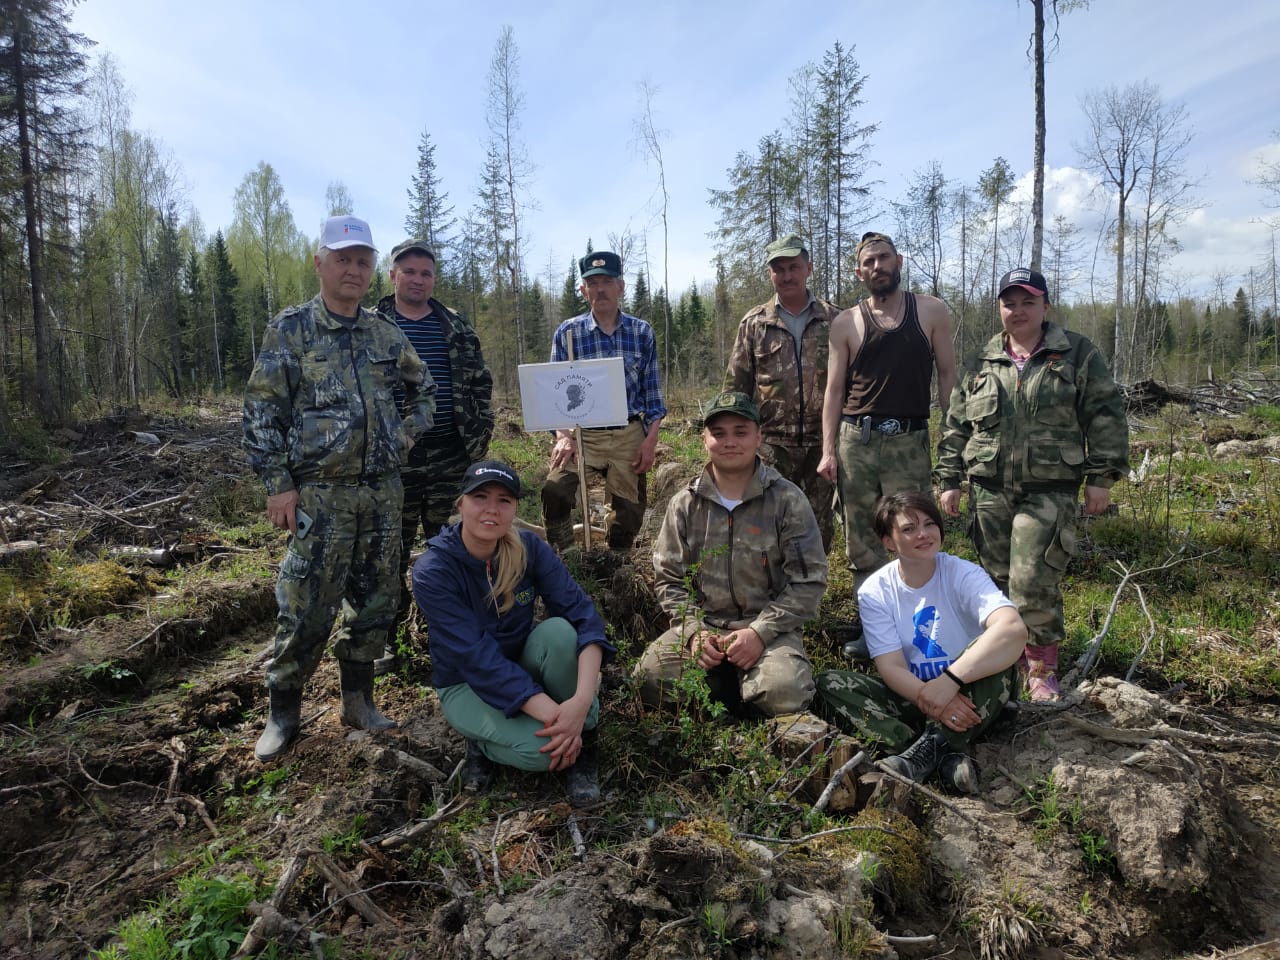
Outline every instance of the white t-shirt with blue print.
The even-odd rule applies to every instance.
[[[993,611],[1003,606],[1013,606],[979,565],[940,551],[934,576],[921,588],[912,588],[901,580],[898,561],[891,561],[867,579],[858,592],[859,609],[869,652],[873,658],[900,648],[913,675],[927,681],[941,674],[983,630],[985,622]]]

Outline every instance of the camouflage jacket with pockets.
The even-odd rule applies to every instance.
[[[997,334],[978,353],[968,359],[954,389],[939,441],[935,478],[942,490],[957,489],[965,477],[984,486],[1008,490],[1078,491],[1080,484],[1108,488],[1128,473],[1128,429],[1122,395],[1097,348],[1086,338],[1048,321],[1042,343],[1020,371],[1006,352],[1003,334]]]
[[[319,294],[309,302],[284,309],[268,326],[244,395],[243,442],[251,466],[271,496],[308,482],[354,483],[398,472],[405,461],[409,439],[430,428],[434,409],[435,382],[396,324],[363,307],[351,328],[329,312]],[[409,400],[409,413],[402,418],[393,395],[397,385],[403,385]]]
[[[801,630],[803,623],[816,615],[826,586],[827,559],[812,508],[803,491],[757,458],[757,468],[741,503],[731,513],[722,503],[707,468],[670,500],[654,549],[653,560],[657,598],[675,626],[700,614],[709,626],[733,629],[751,626],[768,646],[777,636]]]
[[[477,333],[467,321],[432,297],[429,303],[436,316],[442,318],[442,329],[449,349],[453,403],[453,421],[471,461],[475,462],[485,458],[494,428],[494,415],[492,407],[492,374],[485,362]],[[394,294],[381,299],[377,305],[378,311],[394,323],[396,314]]]
[[[731,351],[722,389],[743,392],[754,399],[759,406],[766,443],[799,447],[820,445],[822,440],[822,409],[827,377],[830,321],[841,311],[830,301],[815,298],[812,315],[804,330],[801,350],[798,357],[795,340],[778,312],[777,296],[753,308],[742,319]]]

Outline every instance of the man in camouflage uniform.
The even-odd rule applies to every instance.
[[[806,285],[813,268],[802,238],[794,233],[774,241],[766,246],[766,265],[776,297],[751,309],[741,321],[729,359],[723,389],[745,393],[758,404],[764,441],[760,456],[808,495],[821,532],[824,550],[829,550],[833,531],[833,484],[816,471],[822,454],[822,408],[826,385],[829,327],[839,309],[834,303],[816,298]]]
[[[673,685],[692,661],[705,670],[713,695],[739,714],[771,716],[804,710],[815,689],[802,635],[803,623],[815,616],[826,585],[827,561],[813,511],[803,492],[757,456],[762,442],[759,410],[744,393],[726,392],[718,395],[707,409],[702,438],[710,460],[700,475],[670,500],[655,547],[653,558],[655,586],[660,603],[672,626],[648,647],[636,667],[642,697],[651,707],[677,700]]]
[[[277,580],[278,616],[274,652],[266,671],[271,713],[254,753],[260,761],[277,756],[298,733],[303,688],[319,662],[340,607],[345,626],[333,649],[340,666],[343,723],[360,729],[381,730],[396,726],[372,704],[373,660],[383,649],[396,612],[400,582],[400,515],[403,495],[399,474],[413,437],[431,429],[435,384],[403,334],[391,321],[359,306],[372,278],[377,256],[367,222],[348,216],[326,219],[315,263],[321,293],[309,302],[283,310],[268,326],[244,399],[244,444],[251,466],[267,488],[269,521],[292,534]],[[398,386],[406,392],[409,415],[402,419],[393,395]]]
[[[1128,473],[1128,432],[1123,397],[1097,348],[1088,339],[1051,322],[1047,285],[1041,273],[1018,267],[1000,280],[999,309],[1003,329],[967,361],[944,420],[935,475],[941,491],[939,504],[948,515],[959,516],[960,481],[968,479],[971,512],[969,529],[983,567],[1018,608],[1030,634],[1024,667],[1032,700],[1057,699],[1057,651],[1065,635],[1061,583],[1074,550],[1078,493],[1083,482],[1085,513],[1096,516],[1108,509],[1112,484]]]
[[[823,410],[823,451],[817,472],[837,484],[842,508],[847,560],[857,588],[888,559],[884,548],[872,531],[872,519],[879,496],[901,491],[930,489],[930,450],[928,430],[932,376],[936,369],[939,401],[945,413],[955,378],[955,359],[949,312],[941,299],[900,289],[902,257],[887,234],[871,232],[864,234],[855,251],[857,275],[870,294],[855,307],[841,312],[831,323],[829,367]]]
[[[492,409],[492,375],[486,366],[478,337],[471,326],[433,297],[437,270],[436,256],[425,241],[409,238],[392,249],[390,273],[394,293],[379,301],[377,311],[397,324],[428,369],[436,385],[434,420],[431,431],[417,437],[401,476],[404,487],[401,566],[406,570],[411,562],[413,546],[420,524],[428,541],[449,521],[467,467],[485,458],[495,422]],[[385,672],[395,666],[394,649],[376,663],[375,672]],[[407,587],[401,587],[400,616],[407,613],[412,599]]]

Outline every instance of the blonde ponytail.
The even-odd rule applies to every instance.
[[[500,615],[507,613],[514,605],[515,597],[515,589],[523,577],[527,566],[527,555],[524,544],[514,524],[498,544],[491,565],[497,567],[497,577],[490,580],[491,590],[490,597]]]

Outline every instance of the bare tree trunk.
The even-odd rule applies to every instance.
[[[35,348],[34,393],[34,406],[42,422],[51,426],[59,421],[59,413],[49,377],[50,350],[44,299],[44,282],[36,196],[36,173],[33,162],[27,85],[24,58],[24,33],[20,22],[13,34],[14,95],[18,123],[20,160],[32,306],[33,335]]]
[[[1031,0],[1034,13],[1034,31],[1033,36],[1035,72],[1035,136],[1033,156],[1033,188],[1032,207],[1033,221],[1032,232],[1031,269],[1039,272],[1041,268],[1043,241],[1044,176],[1044,160],[1046,140],[1045,71],[1044,31],[1045,27],[1044,8],[1045,0]]]

